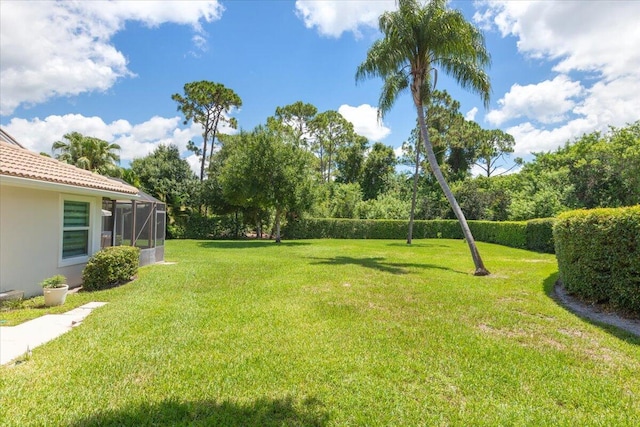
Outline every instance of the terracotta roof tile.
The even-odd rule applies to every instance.
[[[24,178],[40,181],[76,186],[86,188],[110,191],[128,194],[138,194],[138,190],[134,187],[121,183],[98,174],[87,171],[51,158],[46,157],[15,145],[0,141],[0,175]]]

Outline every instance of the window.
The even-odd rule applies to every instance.
[[[64,200],[63,217],[62,259],[65,260],[70,258],[85,257],[89,255],[90,233],[90,220],[91,204],[87,202],[68,200]]]

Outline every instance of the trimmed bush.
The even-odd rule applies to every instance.
[[[526,222],[526,248],[534,251],[548,253],[554,253],[553,226],[555,222],[555,218],[546,218],[542,219],[535,219]]]
[[[408,231],[408,220],[373,220],[351,219],[312,219],[290,221],[283,229],[283,233],[287,238],[300,239],[332,238],[339,239],[406,239]],[[448,238],[457,239],[462,238],[462,232],[457,221],[453,220],[436,220],[432,221],[415,221],[413,238]]]
[[[408,231],[408,220],[371,220],[349,219],[304,219],[287,224],[283,232],[286,237],[296,239],[332,238],[343,239],[406,239]],[[526,222],[509,222],[469,221],[469,225],[476,240],[500,244],[511,247],[522,248],[527,247],[525,232]],[[457,220],[420,220],[414,222],[413,237],[417,239],[426,238],[436,238],[463,239],[463,234],[461,228]]]
[[[640,314],[640,206],[626,208],[585,210],[567,212],[560,215],[553,228],[555,247],[561,277],[567,290],[595,302],[608,302],[615,307]]]
[[[243,235],[246,230],[242,224],[236,223],[235,219],[231,216],[219,216],[207,217],[194,214],[192,215],[177,218],[175,223],[168,225],[168,238],[173,239],[198,239],[202,240],[211,239],[225,239],[234,238],[236,234]]]
[[[91,291],[104,289],[129,281],[138,272],[140,248],[128,246],[116,246],[102,249],[90,258],[83,272],[83,289]]]
[[[475,240],[484,242],[493,243],[516,248],[526,248],[527,244],[525,230],[526,232],[526,223],[509,221],[500,222],[488,221],[469,221],[469,226]]]

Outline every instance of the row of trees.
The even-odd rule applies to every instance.
[[[553,216],[565,209],[626,206],[640,203],[640,121],[623,128],[611,128],[607,133],[593,132],[568,143],[554,152],[538,153],[517,173],[508,175],[470,178],[468,170],[456,167],[457,149],[461,147],[459,138],[431,130],[432,134],[443,136],[437,153],[443,173],[451,183],[452,190],[468,219],[501,220],[520,220]],[[350,145],[339,152],[334,181],[324,184],[318,176],[317,158],[291,141],[296,137],[281,126],[267,125],[256,130],[300,148],[306,155],[306,170],[300,179],[308,181],[311,203],[302,205],[309,215],[321,217],[405,219],[413,212],[416,219],[452,218],[453,214],[433,177],[420,157],[417,175],[413,141],[417,140],[415,130],[407,143],[402,161],[412,166],[412,171],[396,172],[394,156],[390,148],[378,143],[369,149],[367,141]],[[159,146],[153,153],[133,161],[129,169],[117,168],[119,146],[74,132],[65,136],[65,140],[54,143],[54,152],[59,159],[102,174],[121,177],[166,202],[178,212],[200,212],[202,206],[212,213],[224,214],[235,211],[224,203],[219,176],[229,154],[238,139],[253,138],[253,132],[223,137],[224,145],[212,158],[207,180],[200,183],[176,146]],[[256,183],[256,191],[270,186],[260,181],[260,171],[249,168],[241,177]],[[235,200],[233,180],[227,179],[226,197]],[[462,146],[464,152],[468,152],[470,147]],[[243,147],[246,156],[250,153]]]
[[[133,161],[130,170],[121,173],[128,181],[168,203],[174,221],[182,215],[231,215],[255,224],[259,234],[271,217],[278,242],[281,219],[292,219],[302,214],[327,217],[408,218],[458,218],[479,274],[488,274],[466,222],[467,218],[501,220],[551,216],[567,208],[626,205],[640,202],[638,176],[640,152],[639,123],[604,134],[592,133],[553,153],[540,153],[517,174],[505,175],[504,157],[513,152],[514,138],[499,130],[486,130],[461,116],[458,103],[446,93],[435,89],[438,71],[448,73],[463,87],[477,93],[487,103],[491,85],[485,70],[490,61],[481,32],[466,20],[459,11],[449,10],[445,0],[420,1],[398,0],[398,10],[381,15],[379,25],[384,37],[373,44],[356,73],[356,81],[375,76],[384,79],[378,107],[381,117],[390,110],[401,91],[409,90],[417,115],[417,127],[404,144],[402,161],[412,172],[397,173],[394,150],[380,143],[373,144],[354,132],[353,126],[335,111],[318,112],[315,106],[301,102],[277,108],[275,114],[254,130],[233,135],[222,135],[219,125],[238,126],[228,113],[243,104],[238,94],[218,83],[204,81],[185,84],[184,93],[172,96],[186,120],[199,123],[203,129],[201,146],[190,141],[188,148],[200,157],[200,179],[193,174],[175,146],[159,147],[148,156]],[[53,144],[60,157],[70,161],[74,157],[63,143]],[[481,169],[483,177],[470,178],[470,169],[475,165]],[[411,225],[407,237],[411,243]]]

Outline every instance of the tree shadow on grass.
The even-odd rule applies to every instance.
[[[387,246],[395,247],[416,248],[451,248],[451,246],[439,243],[433,243],[434,239],[422,239],[417,243],[415,239],[411,244],[407,244],[406,241],[402,243],[400,242],[389,243]]]
[[[596,326],[606,332],[628,343],[636,345],[640,345],[640,337],[610,322],[616,322],[616,316],[611,320],[607,320],[611,317],[592,307],[575,300],[575,303],[571,306],[561,300],[556,292],[556,284],[558,280],[558,272],[552,274],[544,280],[543,285],[544,292],[550,298],[560,307],[572,313],[588,323]],[[617,318],[624,323],[627,320],[623,318]]]
[[[329,417],[319,400],[311,398],[296,403],[290,396],[280,399],[272,399],[262,398],[247,404],[240,404],[227,401],[220,403],[212,401],[181,402],[173,400],[167,400],[156,403],[143,403],[137,406],[129,407],[119,410],[107,410],[79,420],[71,425],[75,427],[118,426],[234,426],[323,426],[327,424]]]
[[[460,274],[468,274],[466,273],[438,265],[422,263],[399,263],[385,262],[385,257],[370,257],[358,258],[343,256],[338,256],[330,258],[321,258],[309,257],[313,260],[312,265],[355,265],[393,274],[409,274],[408,268],[426,269],[425,270],[431,269],[444,270]]]
[[[282,241],[279,245],[273,240],[259,240],[227,240],[205,241],[199,242],[198,245],[203,248],[232,249],[242,249],[268,247],[290,247],[310,245],[312,243],[295,241]]]

